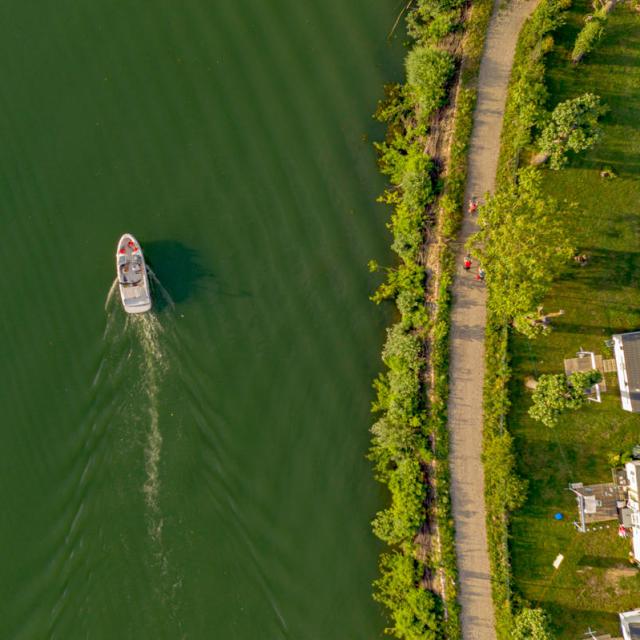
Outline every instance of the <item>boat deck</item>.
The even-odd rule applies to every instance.
[[[116,255],[117,271],[121,296],[125,311],[132,313],[141,313],[151,308],[151,301],[145,264],[141,249],[134,237],[129,234],[124,234],[119,241]]]

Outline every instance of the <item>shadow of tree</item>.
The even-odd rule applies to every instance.
[[[551,601],[542,601],[535,604],[541,607],[551,615],[552,623],[556,623],[556,628],[564,631],[568,628],[573,628],[576,633],[584,633],[588,629],[597,630],[598,633],[619,633],[620,626],[619,619],[617,612],[591,609],[585,610],[560,606],[557,602]]]
[[[583,555],[577,562],[577,566],[584,566],[600,568],[620,568],[634,570],[634,568],[630,566],[629,562],[626,562],[616,557],[599,556],[589,555]]]
[[[569,265],[564,275],[564,280],[573,280],[596,290],[605,286],[609,292],[634,286],[640,276],[640,251],[622,251],[600,247],[581,247],[579,252],[587,254],[589,260],[586,266]],[[621,223],[629,225],[638,225],[638,221],[632,217],[627,221],[621,216]]]

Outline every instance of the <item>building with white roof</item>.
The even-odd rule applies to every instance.
[[[629,333],[612,335],[621,400],[623,409],[632,412],[640,412],[640,331]]]
[[[621,630],[622,630],[624,640],[640,640],[640,609],[636,609],[636,610],[620,613]]]

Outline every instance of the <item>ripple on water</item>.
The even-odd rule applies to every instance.
[[[37,6],[8,0],[9,20],[0,21],[0,52],[5,62],[0,90],[0,121],[5,124],[0,162],[0,222],[3,226],[2,272],[13,273],[20,264],[20,296],[7,278],[0,326],[5,336],[0,373],[3,380],[5,509],[19,517],[3,530],[5,547],[16,551],[3,568],[14,589],[0,614],[0,637],[30,638],[209,637],[259,638],[373,636],[383,627],[369,598],[377,551],[366,525],[379,506],[364,456],[368,425],[369,380],[378,364],[382,317],[366,300],[373,283],[365,272],[367,259],[384,255],[384,224],[373,202],[380,187],[370,147],[362,142],[384,80],[388,82],[386,36],[396,17],[394,3],[289,0],[221,2],[84,3],[67,0]],[[144,319],[127,319],[117,303],[117,286],[106,296],[102,286],[113,274],[111,241],[130,228],[143,241],[177,240],[197,252],[213,277],[172,302],[151,275],[158,306]],[[177,266],[156,263],[159,275]]]

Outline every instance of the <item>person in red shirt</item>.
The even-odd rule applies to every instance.
[[[469,255],[466,255],[463,262],[463,266],[466,271],[469,271],[471,267],[472,263],[471,258]]]

